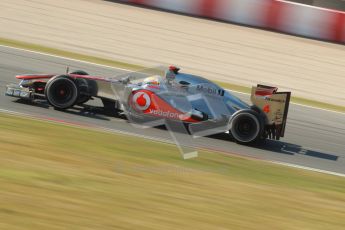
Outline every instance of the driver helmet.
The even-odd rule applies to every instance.
[[[166,76],[165,76],[168,82],[168,83],[172,83],[178,73],[178,72],[180,69],[178,67],[174,66],[169,66],[167,73],[166,71]]]
[[[152,77],[148,77],[143,80],[143,84],[148,85],[158,85],[160,84],[159,77],[160,76],[150,76]]]

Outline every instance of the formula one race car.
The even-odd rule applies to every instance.
[[[7,85],[6,95],[33,101],[40,99],[46,100],[56,109],[62,110],[85,103],[93,97],[100,98],[105,108],[125,114],[129,120],[135,122],[139,120],[143,124],[148,124],[154,120],[169,120],[183,123],[192,135],[207,135],[226,132],[230,134],[238,143],[247,144],[268,138],[277,140],[284,135],[291,92],[278,92],[276,87],[258,85],[252,88],[251,100],[253,105],[249,105],[233,95],[228,91],[208,80],[198,76],[179,72],[179,68],[172,66],[168,68],[159,67],[136,72],[131,72],[119,75],[111,78],[92,76],[83,71],[77,71],[60,75],[52,74],[35,74],[19,75],[15,77],[22,81],[18,84]]]

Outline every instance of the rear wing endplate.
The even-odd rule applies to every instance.
[[[266,115],[267,119],[267,124],[266,124],[269,136],[273,136],[273,138],[279,140],[279,138],[284,136],[288,113],[291,95],[291,92],[277,92],[279,88],[270,86],[262,85],[257,85],[256,87],[252,87],[251,98],[253,105],[260,109]]]

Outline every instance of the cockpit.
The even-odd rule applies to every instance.
[[[162,77],[158,75],[154,75],[146,78],[142,81],[142,85],[154,85],[158,86],[158,85],[162,84],[163,79],[162,78]]]

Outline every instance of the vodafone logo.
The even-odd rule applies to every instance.
[[[138,92],[134,94],[132,100],[133,103],[137,109],[143,111],[149,108],[150,104],[151,104],[151,100],[148,94],[144,92]]]

